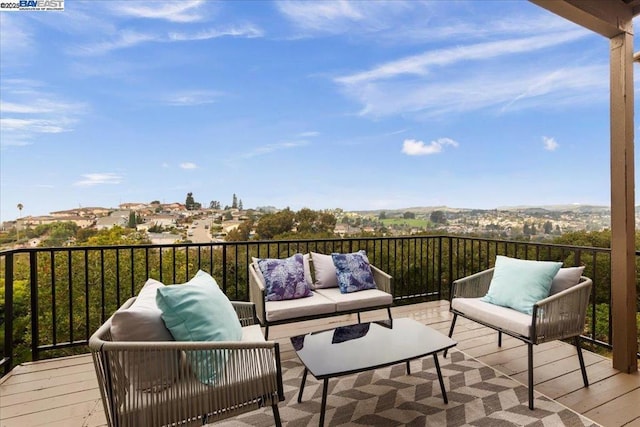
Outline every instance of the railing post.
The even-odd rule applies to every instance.
[[[32,335],[31,340],[31,346],[32,360],[34,361],[39,360],[39,328],[38,291],[37,268],[37,251],[30,251],[30,288],[31,322],[31,331]]]
[[[8,374],[12,367],[13,363],[13,319],[14,315],[13,294],[13,253],[10,253],[5,256],[5,286],[4,329],[4,357],[0,362],[4,367],[4,375]]]
[[[222,248],[222,282],[223,280],[222,287],[223,291],[226,296],[227,286],[227,245],[223,245]]]

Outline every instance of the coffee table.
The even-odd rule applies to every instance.
[[[358,324],[291,337],[291,341],[298,357],[305,367],[298,396],[298,402],[302,402],[302,395],[309,371],[317,380],[323,380],[323,392],[319,425],[323,427],[326,407],[328,379],[343,376],[405,362],[408,376],[410,373],[410,361],[422,357],[433,355],[444,403],[448,402],[437,354],[455,346],[457,342],[437,331],[412,319],[406,318]]]

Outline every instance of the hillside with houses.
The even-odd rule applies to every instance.
[[[27,216],[3,223],[0,233],[3,248],[14,247],[35,247],[45,245],[47,234],[53,224],[72,224],[75,229],[84,230],[88,233],[117,227],[133,229],[152,244],[171,244],[181,242],[205,243],[232,240],[262,238],[256,231],[262,217],[283,211],[274,207],[259,207],[245,210],[234,194],[234,204],[223,208],[216,202],[205,208],[187,197],[187,203],[133,202],[123,203],[114,208],[98,207],[83,207],[53,212],[43,216]],[[388,236],[407,235],[429,232],[536,240],[541,240],[572,231],[600,231],[610,228],[610,210],[602,206],[568,205],[563,206],[529,207],[508,207],[484,210],[451,208],[445,206],[433,207],[416,207],[392,210],[360,211],[345,211],[339,208],[318,211],[333,218],[329,220],[334,237],[365,235],[384,235]],[[57,244],[74,245],[76,241],[72,237]],[[295,233],[297,224],[294,217],[290,231]]]

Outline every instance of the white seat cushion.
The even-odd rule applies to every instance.
[[[371,289],[343,294],[339,288],[326,288],[322,289],[317,289],[315,292],[335,302],[337,311],[344,311],[355,310],[378,306],[391,305],[393,299],[392,295],[378,289]]]
[[[254,325],[246,326],[242,328],[242,335],[241,342],[265,342],[265,339],[259,324]]]
[[[336,303],[321,295],[316,292],[312,292],[313,296],[289,300],[271,301],[265,301],[265,307],[267,320],[271,322],[294,318],[323,314],[332,313],[336,311]]]
[[[481,300],[481,298],[454,298],[452,301],[452,308],[471,318],[515,333],[525,337],[530,337],[531,331],[532,316],[513,309],[492,304]]]

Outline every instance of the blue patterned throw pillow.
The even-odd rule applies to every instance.
[[[361,250],[355,253],[344,254],[332,253],[333,262],[336,268],[338,283],[341,293],[349,293],[369,289],[375,289],[376,287],[368,259],[364,250]]]
[[[305,278],[302,254],[297,254],[285,259],[258,259],[258,265],[265,280],[266,292],[265,301],[288,300],[312,296],[311,290]]]

